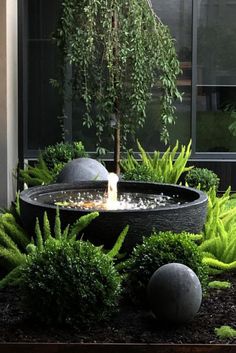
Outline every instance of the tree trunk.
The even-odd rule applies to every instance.
[[[118,111],[116,113],[116,124],[114,136],[114,162],[115,172],[118,176],[120,173],[120,152],[121,138],[120,121],[120,117]]]
[[[117,97],[114,103],[115,126],[114,130],[114,166],[115,172],[118,176],[120,173],[120,154],[121,134],[120,124],[119,103]],[[112,18],[112,27],[114,31],[117,31],[118,25],[118,20],[116,11],[114,10]],[[114,41],[113,51],[114,61],[114,65],[117,65],[117,60],[118,50],[116,41]],[[116,84],[116,77],[114,77],[114,87]]]

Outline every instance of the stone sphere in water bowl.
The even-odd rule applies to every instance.
[[[200,282],[196,274],[188,267],[179,263],[171,263],[160,267],[159,269],[154,272],[148,284],[147,291],[149,304],[152,311],[158,320],[173,324],[182,324],[191,321],[197,313],[201,305],[202,297],[202,290]]]
[[[57,178],[57,183],[71,183],[83,181],[87,181],[106,180],[108,179],[108,172],[106,168],[102,164],[96,160],[91,158],[77,158],[67,163],[59,174]]]

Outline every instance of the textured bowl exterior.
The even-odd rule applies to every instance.
[[[169,184],[150,183],[138,182],[118,182],[118,191],[124,192],[161,193],[171,196],[177,194],[187,202],[183,204],[148,210],[110,210],[99,211],[99,216],[84,230],[83,239],[88,239],[96,245],[104,245],[105,248],[111,248],[115,242],[118,236],[125,226],[129,223],[130,227],[123,246],[123,251],[130,251],[138,243],[142,241],[143,236],[149,236],[154,229],[157,231],[165,231],[170,230],[178,233],[182,231],[187,231],[193,233],[197,233],[201,232],[205,221],[207,208],[207,197],[205,193],[191,188]],[[78,190],[87,190],[100,189],[105,191],[107,188],[107,182],[103,181],[94,181],[92,182],[82,182],[71,184],[53,184],[46,186],[33,187],[21,192],[20,199],[21,216],[24,225],[30,234],[34,235],[35,221],[37,216],[41,224],[44,212],[47,211],[49,219],[53,224],[56,212],[56,206],[44,204],[34,200],[39,194],[59,191],[79,189]],[[59,206],[62,225],[72,224],[75,220],[90,212],[77,209],[67,209]]]

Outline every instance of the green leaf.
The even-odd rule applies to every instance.
[[[113,247],[107,254],[109,257],[113,258],[117,256],[118,255],[121,248],[125,239],[129,229],[129,225],[127,225],[123,230],[119,236],[116,242]]]
[[[68,237],[70,239],[76,239],[76,238],[80,232],[88,226],[93,220],[99,216],[99,213],[97,212],[93,212],[86,215],[80,217],[70,228],[69,234]]]

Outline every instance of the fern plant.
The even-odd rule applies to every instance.
[[[48,168],[41,155],[39,157],[38,163],[34,166],[27,165],[24,169],[20,169],[19,172],[19,179],[23,182],[30,186],[45,185],[49,184],[53,182],[53,174]]]
[[[203,241],[199,248],[204,252],[203,262],[209,266],[212,270],[212,272],[218,272],[234,270],[236,269],[236,208],[227,209],[227,203],[230,197],[230,186],[222,197],[217,197],[215,188],[211,189],[208,194],[208,208],[207,217],[203,233]]]
[[[0,289],[8,285],[16,285],[20,282],[21,270],[22,266],[27,259],[27,255],[31,254],[37,250],[42,251],[47,241],[59,241],[74,242],[81,241],[78,237],[81,232],[97,217],[99,216],[99,212],[93,212],[79,218],[76,222],[71,225],[68,225],[62,230],[60,218],[59,209],[57,209],[53,230],[51,226],[46,212],[44,213],[43,224],[41,227],[38,219],[36,220],[35,231],[35,238],[28,242],[24,250],[20,250],[14,242],[5,235],[5,240],[4,245],[0,251],[0,258],[4,256],[5,262],[9,267],[10,264],[10,271],[0,282]],[[113,247],[106,255],[110,258],[115,258],[118,254],[129,229],[129,226],[126,226],[119,236]]]
[[[236,231],[236,207],[229,209],[227,207],[227,203],[230,197],[231,188],[229,187],[224,194],[220,197],[217,196],[217,193],[215,188],[210,189],[208,193],[208,205],[207,216],[204,228],[203,236],[203,240],[207,240],[215,237],[220,235],[221,231],[223,226],[227,232]]]
[[[179,146],[179,142],[177,141],[173,149],[169,147],[161,157],[160,151],[155,151],[152,156],[145,152],[145,151],[139,142],[137,141],[138,148],[140,153],[141,162],[137,161],[137,160],[132,153],[128,153],[127,158],[120,163],[122,167],[124,172],[124,179],[129,180],[136,180],[171,183],[176,184],[179,180],[181,175],[185,172],[189,171],[193,167],[185,167],[190,157],[191,153],[191,140],[187,146],[181,146],[179,154],[178,153]]]
[[[16,219],[11,213],[8,212],[0,216],[0,261],[1,265],[4,270],[9,271],[17,265],[23,260],[24,256],[25,250],[30,241],[29,237],[24,230],[19,224]]]

